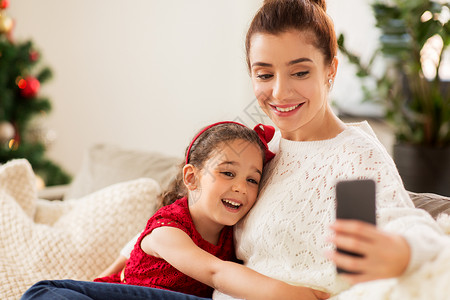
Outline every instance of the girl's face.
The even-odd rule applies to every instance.
[[[190,208],[191,214],[197,216],[196,220],[201,220],[204,226],[216,226],[223,227],[224,225],[231,226],[235,224],[248,212],[255,202],[258,194],[259,183],[261,179],[263,164],[263,160],[261,150],[254,144],[244,140],[239,139],[225,142],[216,149],[205,163],[203,169],[200,170],[197,179],[198,186],[190,195]]]
[[[277,35],[262,33],[257,33],[252,36],[249,57],[253,87],[260,106],[280,130],[283,137],[292,140],[315,140],[329,138],[329,127],[335,118],[326,99],[330,89],[329,79],[334,80],[338,61],[334,59],[331,65],[325,64],[323,53],[312,44],[314,36],[311,32],[292,30]]]

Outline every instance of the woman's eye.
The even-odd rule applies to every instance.
[[[293,76],[298,77],[304,77],[309,74],[309,71],[305,71],[301,72],[298,72],[293,74]]]
[[[262,80],[266,80],[271,78],[274,76],[270,74],[259,74],[255,76],[257,77],[257,78]]]

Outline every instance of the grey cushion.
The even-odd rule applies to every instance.
[[[433,218],[437,218],[440,213],[445,213],[450,215],[450,198],[448,197],[430,193],[418,193],[408,192],[415,206],[422,209],[426,210]]]

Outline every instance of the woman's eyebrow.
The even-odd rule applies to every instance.
[[[251,65],[253,67],[257,66],[266,67],[272,67],[272,64],[261,62],[256,62]]]
[[[302,57],[303,58],[298,58],[290,61],[285,65],[292,65],[303,62],[313,62],[312,60],[308,58]],[[257,66],[264,67],[272,67],[273,65],[269,63],[261,62],[256,62],[251,65],[253,67]]]
[[[308,58],[302,57],[303,58],[299,58],[291,61],[286,64],[288,65],[292,65],[303,62],[312,62],[312,60]]]

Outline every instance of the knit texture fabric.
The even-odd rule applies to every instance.
[[[430,215],[423,211],[415,208],[404,188],[394,163],[371,129],[367,122],[348,124],[346,129],[334,138],[328,140],[299,142],[282,139],[278,133],[271,146],[276,155],[266,168],[263,178],[262,187],[258,200],[250,212],[235,228],[236,250],[237,257],[243,260],[245,265],[263,274],[292,284],[307,286],[327,291],[334,295],[349,287],[337,277],[334,264],[325,257],[324,253],[334,246],[325,240],[332,233],[328,226],[335,221],[335,185],[339,180],[372,179],[376,182],[377,225],[383,230],[402,234],[411,245],[411,259],[406,273],[413,271],[424,262],[433,259],[442,248],[443,243],[440,228]]]
[[[160,191],[158,184],[153,179],[140,179],[115,185],[79,199],[60,201],[52,201],[37,199],[35,176],[28,161],[22,159],[12,161],[0,167],[0,299],[18,299],[33,284],[42,279],[65,279],[92,280],[110,264],[114,261],[123,245],[142,227],[155,210],[157,196]]]
[[[233,237],[232,227],[225,226],[220,235],[217,245],[214,245],[203,239],[196,229],[194,225],[189,211],[187,198],[183,198],[170,205],[164,207],[159,210],[150,218],[145,229],[137,241],[127,263],[124,274],[126,284],[145,286],[170,290],[195,295],[202,297],[211,297],[213,290],[212,288],[182,273],[164,260],[147,254],[141,249],[140,245],[143,238],[149,234],[155,229],[161,227],[168,226],[180,229],[190,236],[194,243],[202,249],[223,260],[235,260]],[[121,277],[116,274],[108,278],[100,278],[95,281],[110,282],[115,282]]]

